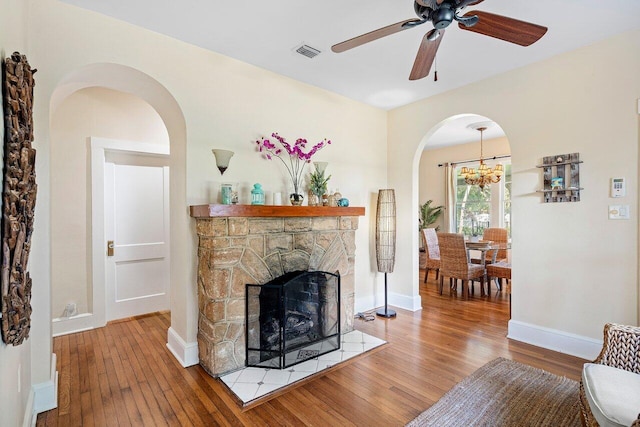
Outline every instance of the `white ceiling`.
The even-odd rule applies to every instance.
[[[483,116],[472,114],[465,114],[449,120],[429,137],[425,150],[430,150],[452,145],[461,144],[480,141],[480,132],[476,129],[480,126],[487,128],[483,133],[483,140],[485,141],[506,136],[503,130],[498,124]]]
[[[529,47],[523,47],[459,29],[455,23],[446,30],[437,58],[438,81],[434,82],[432,76],[409,82],[408,77],[419,45],[424,34],[433,27],[430,22],[338,54],[329,49],[334,44],[393,23],[414,18],[413,0],[325,0],[321,2],[305,0],[273,0],[249,4],[243,1],[165,0],[60,0],[65,2],[111,16],[295,79],[383,109],[391,109],[574,49],[631,29],[640,28],[640,0],[488,0],[466,9],[487,11],[546,26],[550,29],[541,40]],[[304,43],[323,52],[311,60],[296,53],[294,49]]]

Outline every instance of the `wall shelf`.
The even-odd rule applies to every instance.
[[[544,203],[565,202],[576,202],[580,201],[580,191],[584,189],[580,185],[580,179],[579,166],[582,162],[579,158],[579,153],[570,153],[544,157],[542,164],[535,167],[543,169],[543,178],[544,188],[536,191],[543,194]]]

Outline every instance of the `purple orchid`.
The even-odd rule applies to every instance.
[[[267,138],[262,138],[256,142],[259,152],[263,152],[266,159],[271,160],[276,157],[284,164],[292,180],[295,195],[299,195],[299,189],[303,174],[306,164],[311,162],[311,158],[320,150],[332,142],[326,139],[316,144],[307,152],[304,151],[308,142],[305,138],[298,138],[293,145],[289,144],[283,137],[274,132],[271,137],[278,141],[283,148],[278,147]],[[288,162],[280,155],[284,152],[288,153]]]

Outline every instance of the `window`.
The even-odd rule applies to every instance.
[[[504,173],[499,183],[491,184],[482,189],[476,185],[468,185],[460,175],[461,166],[456,166],[454,173],[456,178],[455,232],[467,235],[482,235],[485,228],[494,227],[507,228],[510,237],[511,228],[511,202],[510,198],[511,188],[511,165],[507,158],[507,162],[503,162]],[[473,165],[465,164],[465,166],[477,168],[479,164]],[[489,166],[493,165],[487,162]]]

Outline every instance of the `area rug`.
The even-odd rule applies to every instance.
[[[409,423],[406,427],[429,426],[445,427],[460,426],[541,426],[558,427],[581,426],[579,404],[579,386],[576,381],[510,360],[499,358],[488,363],[460,382],[444,395],[440,400]]]

